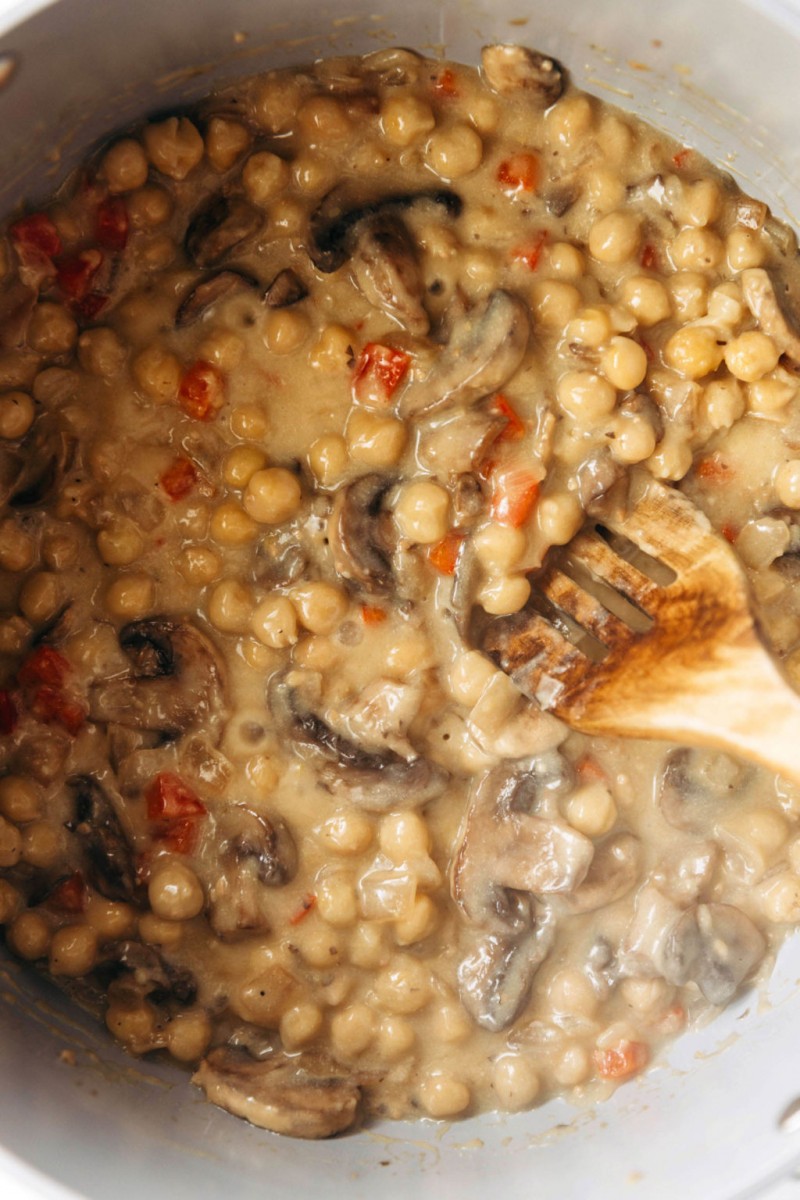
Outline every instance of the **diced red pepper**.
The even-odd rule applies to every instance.
[[[428,558],[432,566],[442,574],[450,576],[455,574],[459,556],[465,539],[465,535],[455,530],[450,530],[442,540],[428,549]]]
[[[74,308],[75,312],[86,321],[91,321],[101,312],[108,302],[109,296],[100,292],[95,291],[91,291],[75,303]]]
[[[691,147],[684,147],[673,156],[672,161],[674,166],[678,169],[682,169],[687,165],[693,154],[693,151]]]
[[[4,689],[0,691],[0,735],[8,736],[13,733],[17,726],[18,722],[18,712],[12,696],[10,692]]]
[[[212,420],[224,401],[224,379],[222,373],[213,365],[202,360],[193,364],[184,375],[180,383],[178,401],[184,412],[193,419],[205,421]]]
[[[635,1041],[622,1040],[617,1046],[603,1050],[596,1050],[594,1054],[594,1061],[597,1072],[602,1078],[613,1080],[620,1080],[628,1078],[643,1069],[649,1061],[649,1052],[647,1044]]]
[[[530,239],[514,247],[511,252],[511,261],[523,263],[529,270],[534,271],[538,266],[543,248],[547,240],[547,230],[542,230]]]
[[[576,763],[576,771],[578,775],[583,782],[601,782],[606,783],[608,778],[606,772],[594,756],[586,752]]]
[[[654,244],[647,242],[643,247],[640,256],[640,265],[646,269],[655,269],[658,265],[658,255]]]
[[[499,468],[493,471],[492,478],[491,513],[494,520],[501,524],[520,527],[528,520],[534,509],[539,493],[539,478],[530,470],[524,467],[512,466],[505,469]]]
[[[387,614],[385,610],[379,607],[366,604],[361,604],[361,611],[362,620],[368,625],[374,625],[379,624],[386,620]]]
[[[503,394],[498,393],[491,402],[491,411],[505,418],[506,424],[494,440],[500,442],[517,441],[524,437],[526,429],[525,423],[508,400]]]
[[[180,777],[171,772],[160,772],[152,781],[145,793],[147,816],[150,821],[171,822],[205,815],[207,810],[195,793]]]
[[[59,724],[72,736],[76,736],[82,729],[86,719],[86,710],[80,702],[66,695],[62,688],[49,686],[39,687],[29,701],[30,712],[38,721]]]
[[[95,240],[104,248],[114,251],[122,251],[127,243],[129,231],[129,222],[127,210],[124,200],[118,196],[111,196],[101,202],[97,210],[95,224]]]
[[[697,478],[712,482],[730,482],[735,476],[734,468],[718,454],[712,454],[698,461],[695,467],[695,473]]]
[[[530,152],[517,152],[501,162],[497,170],[496,178],[503,190],[513,193],[522,192],[534,192],[538,186],[540,175],[539,158]]]
[[[303,898],[299,907],[289,918],[289,924],[293,926],[298,924],[306,918],[316,905],[317,899],[316,895],[312,893],[307,893]]]
[[[197,470],[192,462],[187,458],[182,456],[175,459],[160,478],[160,484],[169,497],[174,501],[178,500],[186,496],[192,489],[198,478]]]
[[[739,533],[738,527],[731,523],[726,523],[721,530],[722,536],[731,544],[735,543]]]
[[[199,836],[199,827],[197,817],[188,817],[163,823],[156,828],[154,839],[159,846],[173,853],[180,854],[192,854],[196,848]]]
[[[10,237],[23,257],[31,252],[44,258],[52,259],[62,253],[62,242],[55,224],[47,214],[40,212],[31,214],[13,223],[10,228]]]
[[[85,911],[87,900],[87,890],[83,875],[79,870],[55,883],[46,898],[45,903],[48,908],[53,908],[71,914],[77,914]]]
[[[70,664],[66,658],[51,646],[42,645],[32,652],[22,665],[18,673],[18,681],[22,687],[34,686],[38,684],[45,684],[54,687],[62,687],[71,670]]]
[[[434,91],[440,96],[446,98],[453,98],[458,95],[458,82],[455,73],[449,68],[444,68],[436,78],[434,85]]]
[[[394,393],[406,375],[411,361],[410,355],[406,352],[384,344],[372,342],[364,346],[355,365],[352,386],[353,398],[359,403],[369,406],[387,407]]]
[[[103,261],[102,252],[96,249],[87,249],[74,256],[62,259],[57,266],[57,280],[62,291],[71,301],[83,301],[91,289],[93,280]]]

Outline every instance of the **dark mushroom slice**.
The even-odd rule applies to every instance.
[[[743,271],[741,278],[743,295],[745,302],[764,333],[771,337],[780,351],[790,359],[794,365],[800,367],[800,332],[795,328],[792,320],[779,300],[772,278],[764,268],[750,268]]]
[[[594,452],[581,463],[576,470],[577,496],[583,509],[591,515],[600,511],[603,502],[618,482],[622,480],[625,469],[613,459],[607,446]]]
[[[298,275],[291,268],[285,268],[278,273],[267,288],[264,298],[267,306],[271,308],[281,308],[288,307],[300,301],[308,295],[308,289]]]
[[[565,73],[559,62],[551,57],[517,44],[495,44],[483,48],[481,55],[483,73],[490,87],[501,94],[510,94],[521,91],[538,101],[544,107],[548,107],[560,97],[564,89]]]
[[[747,916],[734,906],[718,903],[710,903],[696,906],[684,913],[672,930],[664,946],[662,971],[666,981],[678,985],[694,982],[711,1005],[723,1006],[731,1000],[741,985],[762,960],[766,950],[766,941],[756,926]]]
[[[642,865],[642,850],[640,841],[631,834],[623,833],[610,836],[597,847],[591,864],[584,880],[570,895],[563,898],[562,902],[570,912],[590,912],[613,903],[630,892],[640,880]]]
[[[68,827],[80,841],[86,860],[88,878],[93,887],[108,899],[136,903],[140,890],[137,880],[134,852],[119,815],[107,792],[95,778],[87,775],[70,778],[69,785],[75,792],[75,815]]]
[[[533,815],[528,811],[535,802],[537,794],[535,775],[526,775],[516,763],[502,765],[486,773],[474,788],[454,856],[451,872],[451,894],[459,907],[473,925],[498,933],[508,932],[510,914],[518,918],[518,912],[508,906],[508,893],[522,892],[538,895],[574,892],[587,876],[594,853],[592,841],[562,821]]]
[[[305,1053],[290,1058],[282,1055],[260,1061],[254,1060],[244,1051],[221,1047],[212,1051],[201,1063],[192,1080],[211,1102],[259,1127],[289,1136],[307,1139],[327,1138],[350,1128],[357,1119],[361,1095],[359,1084],[322,1056]]]
[[[424,287],[415,246],[404,224],[396,214],[384,210],[363,218],[353,227],[350,265],[355,282],[369,303],[385,313],[414,336],[422,337],[429,332],[430,319],[423,303]]]
[[[240,196],[229,197],[222,194],[215,194],[202,204],[190,221],[184,240],[184,247],[189,260],[199,268],[215,267],[230,251],[259,232],[264,224],[264,214]]]
[[[515,937],[491,934],[482,939],[474,950],[460,963],[457,973],[460,997],[463,1005],[479,1026],[492,1032],[499,1032],[507,1028],[520,1014],[528,1000],[536,972],[549,953],[555,936],[554,923],[549,913],[537,914],[532,928]]]
[[[294,876],[297,863],[296,847],[288,829],[282,821],[268,818],[237,805],[218,816],[216,830],[218,848],[213,865],[213,878],[205,871],[210,924],[218,937],[229,938],[239,933],[268,929],[270,924],[265,902],[267,898],[264,890],[284,885]]]
[[[729,756],[721,752],[682,748],[671,751],[666,757],[657,785],[658,804],[665,819],[676,828],[707,836],[713,829],[715,822],[727,814],[747,775],[746,769]]]
[[[524,357],[530,333],[529,310],[521,299],[502,289],[497,289],[483,302],[454,322],[450,337],[428,374],[422,380],[413,380],[406,386],[399,400],[398,410],[401,417],[412,417],[458,403],[468,405],[503,387],[517,371]]]
[[[119,632],[119,643],[131,663],[131,675],[127,678],[100,683],[91,687],[89,699],[90,715],[93,720],[160,732],[166,738],[172,738],[202,725],[209,733],[217,730],[224,716],[224,668],[216,649],[208,637],[189,621],[162,616],[131,622]]]
[[[184,328],[197,321],[218,304],[235,295],[259,291],[259,283],[254,277],[237,270],[224,269],[205,276],[194,285],[178,307],[175,319],[175,328]]]
[[[400,193],[383,197],[379,200],[356,204],[344,188],[336,188],[325,196],[310,218],[307,245],[307,251],[312,262],[319,271],[328,274],[341,268],[351,254],[353,229],[361,222],[382,212],[398,212],[420,205],[434,205],[446,216],[457,219],[463,208],[460,196],[447,189],[426,190],[414,193]]]
[[[47,503],[59,490],[65,475],[74,462],[77,449],[77,439],[45,419],[36,423],[32,434],[21,443],[18,452],[5,452],[16,458],[18,469],[5,497],[10,507],[17,509],[29,508]]]
[[[132,940],[127,940],[110,945],[105,953],[98,972],[107,976],[112,972],[115,981],[113,991],[116,997],[129,996],[146,997],[152,1004],[163,1005],[173,1002],[181,1006],[191,1005],[197,997],[197,983],[193,973],[184,968],[173,966],[154,948]]]
[[[449,778],[447,773],[421,756],[406,758],[392,750],[378,751],[368,750],[334,730],[324,718],[314,711],[299,689],[282,674],[271,679],[268,691],[268,704],[279,729],[295,743],[327,761],[319,772],[322,783],[333,792],[341,793],[351,802],[369,811],[384,812],[396,808],[420,807],[441,793]]]
[[[385,509],[384,502],[395,481],[378,473],[371,473],[360,477],[337,492],[328,524],[329,538],[335,569],[338,575],[370,593],[387,593],[393,589],[392,556],[396,540],[391,514]]]

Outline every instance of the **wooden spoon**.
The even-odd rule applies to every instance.
[[[741,565],[731,547],[713,531],[706,517],[683,494],[651,478],[638,476],[625,505],[617,505],[597,523],[586,527],[536,579],[531,603],[522,612],[490,622],[483,632],[482,646],[527,695],[580,732],[664,739],[695,746],[713,746],[757,762],[800,783],[800,699],[765,646],[751,610],[750,591]],[[618,550],[624,539],[625,556]]]

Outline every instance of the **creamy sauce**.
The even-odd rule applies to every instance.
[[[265,1127],[303,1137],[336,1133],[365,1113],[449,1118],[483,1109],[521,1109],[559,1092],[599,1098],[646,1066],[661,1045],[732,998],[767,963],[782,932],[800,920],[800,795],[793,786],[716,753],[577,735],[525,698],[480,649],[484,622],[525,609],[548,551],[566,544],[636,469],[682,487],[740,554],[775,652],[796,673],[800,609],[794,584],[800,492],[799,335],[782,305],[798,280],[794,236],[692,151],[567,84],[557,64],[513,48],[487,50],[482,73],[395,50],[247,80],[207,100],[193,116],[154,122],[105,148],[45,208],[10,221],[3,245],[0,339],[2,757],[0,785],[0,916],[9,946],[100,1009],[111,1032],[136,1056],[162,1050],[192,1065],[209,1098]]]

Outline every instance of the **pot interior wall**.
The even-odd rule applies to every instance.
[[[743,1196],[800,1157],[800,1144],[778,1130],[776,1119],[800,1087],[789,1048],[800,1017],[800,944],[796,939],[782,954],[766,1007],[751,993],[708,1030],[683,1039],[667,1065],[621,1091],[599,1112],[554,1103],[526,1115],[466,1121],[452,1126],[387,1124],[331,1143],[299,1144],[264,1134],[202,1103],[177,1068],[127,1059],[89,1018],[68,1009],[50,985],[9,962],[0,963],[0,1131],[5,1147],[88,1198],[197,1200],[314,1194],[320,1200],[367,1197],[379,1186],[384,1200],[417,1195],[477,1200],[499,1185],[508,1197],[682,1196],[686,1200]],[[0,212],[50,191],[101,136],[150,112],[189,103],[216,81],[263,68],[401,43],[473,62],[486,40],[521,40],[565,59],[578,83],[683,138],[735,173],[744,188],[769,200],[778,216],[791,219],[800,214],[800,144],[795,105],[800,19],[782,8],[782,24],[738,0],[641,0],[628,4],[597,4],[595,0],[515,3],[419,0],[377,10],[366,0],[317,4],[291,0],[195,0],[190,4],[149,0],[58,0],[0,39],[0,53],[13,68],[0,93]]]

